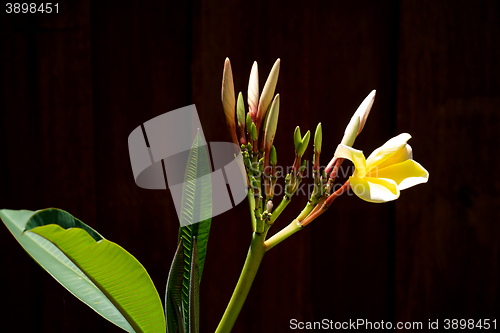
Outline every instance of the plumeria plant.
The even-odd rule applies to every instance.
[[[280,59],[276,61],[261,91],[259,87],[258,65],[255,61],[250,72],[246,103],[241,91],[236,98],[230,61],[226,59],[224,64],[221,99],[226,120],[233,142],[239,147],[244,166],[243,175],[246,179],[252,238],[246,260],[233,294],[218,326],[216,332],[231,332],[250,290],[265,253],[308,225],[327,210],[338,197],[350,190],[362,200],[374,203],[381,203],[398,199],[401,190],[428,181],[429,174],[421,165],[412,159],[412,149],[407,143],[411,136],[405,132],[389,140],[366,158],[361,150],[353,148],[355,140],[365,125],[375,98],[375,90],[367,96],[351,118],[333,157],[324,169],[320,167],[322,140],[322,124],[318,124],[312,138],[309,130],[303,136],[298,125],[294,131],[293,138],[295,154],[291,171],[285,175],[281,174],[277,162],[277,151],[273,144],[278,124],[280,108],[280,95],[275,93],[280,67]],[[0,209],[1,219],[22,247],[50,274],[68,290],[102,316],[128,332],[199,332],[199,288],[207,247],[211,218],[198,219],[201,210],[211,212],[211,201],[199,192],[210,193],[212,188],[210,181],[197,181],[201,176],[210,172],[207,152],[202,147],[202,140],[198,132],[192,144],[184,177],[178,245],[167,280],[166,293],[163,303],[146,269],[131,254],[67,212],[53,208],[36,211]],[[268,232],[295,195],[304,177],[307,163],[305,153],[311,140],[313,147],[313,189],[304,208],[288,225],[271,237],[267,237]],[[354,173],[342,184],[335,184],[341,165],[347,159],[355,165]],[[279,203],[277,190],[278,183],[283,189]],[[284,177],[283,184],[277,182]]]
[[[284,193],[280,203],[275,207],[275,188],[279,174],[276,170],[277,160],[277,153],[273,143],[277,127],[280,108],[280,94],[274,95],[279,73],[280,59],[273,66],[261,93],[259,93],[259,79],[257,62],[253,64],[250,75],[247,97],[248,111],[245,116],[244,99],[240,91],[236,102],[230,59],[226,59],[224,66],[221,97],[226,120],[233,142],[241,147],[248,178],[248,198],[253,234],[248,254],[237,285],[216,332],[230,332],[244,303],[265,253],[308,225],[327,210],[331,206],[335,199],[350,189],[361,199],[373,203],[381,203],[397,199],[401,191],[417,184],[427,182],[429,175],[426,169],[412,159],[412,149],[406,142],[412,137],[405,132],[389,140],[366,158],[361,150],[352,148],[356,138],[363,130],[375,98],[375,90],[370,93],[359,106],[347,126],[342,139],[332,159],[324,169],[320,168],[320,160],[322,141],[322,126],[320,122],[316,128],[313,141],[313,172],[314,188],[305,207],[291,223],[268,239],[266,234],[291,200],[303,178],[306,162],[303,157],[310,140],[310,131],[303,136],[298,125],[293,133],[295,156],[291,172],[285,176]],[[333,192],[340,167],[346,158],[356,166],[354,172],[345,183]]]

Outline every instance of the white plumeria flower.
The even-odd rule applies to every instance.
[[[377,149],[366,159],[362,151],[350,147],[343,144],[339,145],[335,153],[334,157],[348,159],[354,163],[355,169],[353,175],[349,179],[352,190],[357,196],[366,201],[376,203],[391,201],[396,199],[400,196],[400,191],[421,183],[426,183],[430,173],[418,163],[412,159],[412,149],[406,142],[412,137],[407,133],[403,133],[386,142],[384,145]]]

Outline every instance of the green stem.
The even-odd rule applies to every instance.
[[[252,231],[255,231],[257,226],[255,214],[255,200],[253,192],[250,187],[248,190],[247,195],[248,200],[250,209],[250,213],[252,226]]]
[[[300,222],[296,219],[295,219],[286,227],[281,230],[270,238],[265,242],[265,250],[268,251],[295,233],[303,229]]]
[[[273,212],[270,219],[270,224],[273,224],[274,222],[279,216],[289,203],[290,203],[291,199],[289,196],[285,195],[280,203]]]
[[[264,244],[266,233],[261,234],[253,233],[251,244],[247,256],[244,266],[239,279],[229,303],[221,320],[216,330],[216,333],[229,333],[233,327],[245,301],[249,292],[266,250]]]
[[[303,219],[306,218],[316,205],[318,203],[319,199],[313,196],[312,195],[306,206],[301,212],[297,218],[295,218],[299,221],[305,220]]]

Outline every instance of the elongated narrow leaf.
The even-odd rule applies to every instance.
[[[105,318],[129,332],[165,332],[165,322],[160,298],[149,276],[142,265],[130,254],[118,245],[105,239],[97,232],[66,212],[56,209],[45,209],[37,212],[2,210],[0,215],[5,224],[23,247],[44,269],[73,294]]]
[[[182,303],[183,305],[182,301],[179,306],[175,308],[177,318],[182,318],[182,321],[179,322],[178,329],[178,333],[185,333],[185,329],[183,317],[184,312],[182,309]],[[173,298],[173,295],[171,295],[171,298]]]
[[[182,290],[183,275],[184,267],[184,251],[182,245],[182,240],[181,238],[170,269],[167,284],[165,302],[165,313],[167,328],[167,333],[174,333],[178,332],[179,326],[184,326],[184,320],[179,310],[182,300],[181,296]]]
[[[189,302],[190,324],[190,333],[199,333],[199,283],[200,285],[199,276],[199,258],[198,249],[197,245],[196,238],[193,238],[192,254],[191,259],[190,284],[189,293]]]
[[[180,237],[183,241],[184,255],[184,267],[182,293],[183,308],[185,327],[186,331],[190,333],[189,304],[191,265],[193,240],[195,237],[198,245],[199,261],[199,276],[201,279],[207,248],[208,238],[211,224],[212,204],[212,193],[210,173],[211,169],[207,148],[202,143],[199,132],[194,141],[188,158],[188,162],[185,174],[181,208],[181,222]]]

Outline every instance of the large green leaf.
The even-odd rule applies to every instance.
[[[165,322],[160,298],[149,276],[143,266],[130,254],[118,245],[105,239],[97,232],[66,212],[58,209],[47,209],[35,212],[25,211],[0,210],[0,216],[7,227],[22,246],[44,269],[73,294],[105,318],[129,332],[165,332]]]
[[[184,270],[182,286],[182,306],[186,331],[191,332],[189,315],[190,307],[190,286],[192,258],[194,240],[195,238],[198,248],[198,279],[201,279],[207,248],[208,238],[210,229],[212,212],[212,190],[210,174],[211,170],[207,147],[203,144],[199,132],[194,141],[188,158],[183,187],[180,218],[181,226],[179,236],[182,240],[184,251]]]

